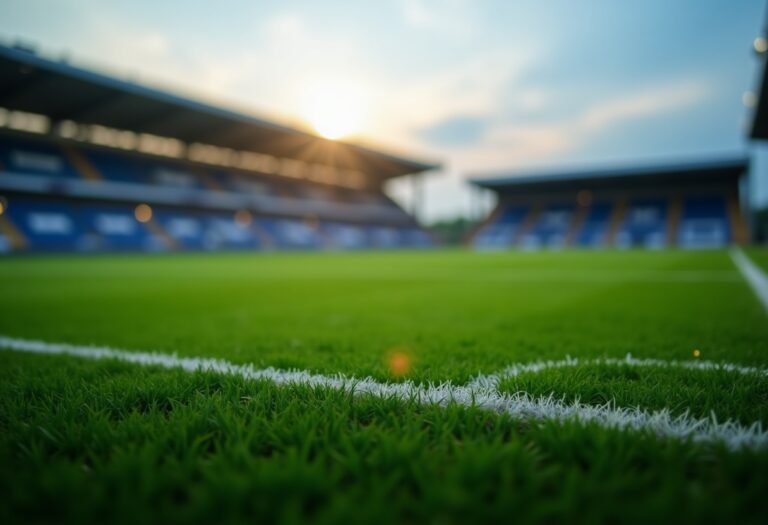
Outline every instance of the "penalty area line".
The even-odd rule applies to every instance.
[[[457,385],[447,382],[423,385],[411,382],[395,383],[381,382],[371,378],[356,378],[340,374],[332,375],[313,374],[305,371],[268,368],[258,369],[250,365],[240,365],[219,359],[183,357],[173,354],[127,351],[104,347],[53,343],[0,336],[0,348],[34,354],[65,355],[94,360],[115,360],[145,366],[154,366],[191,372],[210,371],[241,377],[250,380],[267,380],[279,385],[299,385],[347,391],[356,396],[366,395],[417,402],[424,405],[448,406],[452,404],[483,409],[525,420],[566,422],[570,421],[626,431],[647,432],[662,438],[689,440],[698,443],[722,444],[731,449],[758,449],[768,447],[768,432],[764,431],[759,421],[748,426],[732,421],[719,422],[714,418],[695,418],[686,413],[675,416],[668,410],[648,411],[635,407],[631,408],[617,407],[612,403],[593,405],[560,400],[553,396],[537,397],[524,392],[510,393],[498,391],[498,380],[525,372],[534,373],[547,369],[584,364],[685,367],[707,370],[723,369],[742,374],[758,373],[765,376],[767,370],[705,362],[695,365],[683,362],[635,359],[629,356],[625,359],[591,359],[582,361],[571,359],[514,365],[497,374],[478,376],[466,385]]]

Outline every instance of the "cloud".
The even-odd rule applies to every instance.
[[[420,132],[420,136],[429,143],[439,146],[458,146],[467,147],[478,143],[482,139],[487,127],[487,123],[486,119],[480,117],[466,116],[460,116],[447,119],[433,126],[428,127]]]
[[[475,119],[474,129],[479,129],[481,118],[492,123],[499,110],[500,103],[504,98],[509,85],[517,83],[535,58],[535,53],[521,48],[511,52],[474,56],[446,67],[423,72],[405,80],[393,74],[383,76],[376,82],[378,113],[371,130],[372,135],[378,138],[396,138],[401,144],[412,147],[416,144],[430,148],[439,147],[441,141],[431,133],[447,125],[455,128],[458,120]]]
[[[400,4],[403,17],[407,24],[417,29],[437,31],[455,35],[468,36],[472,33],[474,14],[471,8],[472,2],[465,0],[401,0]]]
[[[522,158],[533,159],[576,150],[586,142],[610,130],[626,126],[643,119],[665,116],[671,113],[689,110],[704,103],[712,93],[711,85],[706,81],[685,79],[599,102],[589,106],[574,117],[558,121],[530,124],[522,123],[500,124],[491,128],[487,136],[487,146],[491,149],[502,148],[507,151],[511,162]]]
[[[428,180],[430,217],[452,217],[459,213],[470,214],[472,209],[464,178],[469,174],[508,169],[516,166],[551,165],[554,159],[577,158],[590,142],[598,141],[605,134],[629,127],[640,120],[659,118],[675,113],[679,114],[696,108],[707,102],[713,93],[711,81],[682,79],[590,104],[570,117],[547,122],[521,121],[510,122],[506,116],[494,114],[490,96],[479,97],[488,101],[488,110],[481,116],[448,119],[440,122],[447,128],[469,124],[482,130],[482,139],[460,147],[446,143],[440,144],[435,154],[446,161],[446,167],[440,175]],[[543,105],[550,97],[531,89],[531,95],[518,104],[530,111],[535,119],[535,110]],[[401,201],[408,202],[409,189],[407,181],[397,181],[391,185]],[[487,209],[490,201],[483,204]]]
[[[686,81],[659,87],[622,97],[599,104],[591,108],[581,116],[579,124],[586,130],[597,131],[621,122],[660,114],[670,111],[680,111],[699,104],[705,100],[710,90],[706,83],[699,81]]]

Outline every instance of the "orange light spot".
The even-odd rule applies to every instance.
[[[587,190],[582,190],[577,193],[577,201],[580,207],[589,207],[592,203],[592,193]]]
[[[306,226],[311,229],[314,230],[318,229],[319,225],[319,221],[316,216],[307,216],[304,221]]]
[[[136,206],[134,213],[136,220],[142,223],[146,223],[150,221],[152,217],[152,210],[150,206],[146,204],[140,204]]]
[[[247,210],[243,209],[239,210],[235,213],[235,221],[238,225],[243,226],[248,226],[252,223],[253,219],[251,212]]]
[[[701,353],[699,349],[694,349],[693,352],[693,356],[696,358],[700,357]]]
[[[402,376],[407,374],[410,370],[412,365],[412,361],[409,355],[402,348],[397,350],[393,350],[389,355],[388,362],[388,367],[391,374],[395,376]]]

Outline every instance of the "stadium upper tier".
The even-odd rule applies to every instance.
[[[748,162],[742,158],[700,164],[549,174],[536,174],[478,179],[473,183],[498,193],[499,203],[497,208],[472,238],[473,245],[481,249],[515,247],[526,249],[575,247],[660,248],[671,246],[687,248],[715,248],[748,241],[748,231],[739,203],[740,188],[748,168]]]
[[[72,65],[66,61],[48,59],[28,50],[0,45],[0,126],[57,135],[64,138],[200,161],[228,166],[252,166],[257,171],[274,170],[299,178],[320,178],[332,183],[380,186],[386,179],[436,169],[437,164],[397,156],[353,144],[330,140],[243,113]]]
[[[416,175],[437,166],[323,138],[247,115],[73,66],[65,62],[47,59],[26,50],[0,45],[0,251],[221,249],[258,248],[346,249],[374,247],[418,247],[430,245],[430,238],[413,219],[384,193],[384,183],[395,176]]]

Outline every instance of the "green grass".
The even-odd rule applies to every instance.
[[[336,391],[274,385],[208,374],[142,368],[114,362],[86,362],[70,357],[20,355],[3,351],[0,358],[0,514],[2,522],[262,522],[266,521],[473,522],[762,522],[768,510],[768,451],[739,451],[573,424],[533,424],[472,409],[425,407],[402,401],[351,397]],[[471,253],[457,251],[424,253],[200,255],[9,258],[0,261],[0,333],[11,336],[222,358],[236,362],[396,380],[386,363],[393,348],[404,350],[414,361],[408,380],[464,382],[479,372],[492,373],[512,363],[566,357],[645,357],[685,360],[698,348],[704,360],[767,366],[768,323],[763,310],[725,252]],[[688,370],[584,366],[504,380],[503,389],[601,403],[674,411],[768,424],[768,381],[763,377]]]
[[[766,272],[768,272],[768,247],[763,246],[761,247],[753,247],[748,249],[747,252],[751,259]]]
[[[755,364],[765,363],[764,341],[768,340],[768,324],[757,302],[725,253],[642,253],[482,254],[444,252],[428,253],[325,255],[249,255],[14,259],[0,262],[0,286],[7,300],[0,302],[0,333],[58,341],[103,344],[192,355],[224,357],[232,361],[388,378],[386,359],[393,347],[407,347],[414,358],[413,379],[464,381],[476,372],[492,372],[514,361],[573,356],[639,356],[686,360],[697,347],[704,358]]]
[[[0,415],[17,423],[4,429],[0,439],[4,473],[0,486],[8,518],[45,521],[98,522],[240,521],[397,522],[557,522],[590,521],[656,522],[661,518],[682,522],[722,521],[759,522],[768,510],[764,494],[768,484],[768,456],[764,453],[729,453],[717,447],[704,454],[698,448],[672,441],[661,442],[651,436],[626,436],[615,431],[548,424],[528,428],[506,418],[471,409],[440,409],[377,399],[354,399],[339,392],[275,386],[208,374],[186,375],[177,371],[137,369],[125,364],[84,362],[62,357],[21,356],[0,353]]]
[[[554,393],[556,397],[569,401],[578,401],[589,404],[602,405],[611,402],[617,406],[659,410],[666,408],[676,415],[687,413],[699,418],[705,418],[714,413],[719,421],[730,419],[749,425],[758,420],[768,429],[768,380],[758,375],[742,375],[721,370],[711,371],[670,368],[611,366],[601,364],[547,370],[536,374],[529,373],[503,380],[499,386],[501,390],[509,392],[526,392],[533,395],[546,396]]]

